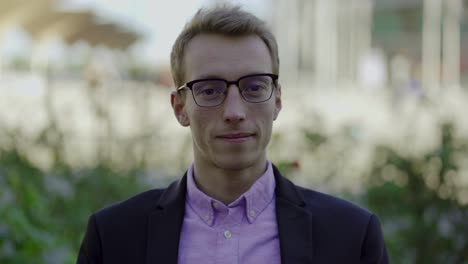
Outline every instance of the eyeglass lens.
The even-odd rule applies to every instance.
[[[203,80],[192,84],[192,90],[195,101],[202,106],[215,106],[222,103],[227,94],[228,86],[227,82],[222,80]],[[273,79],[269,76],[248,76],[239,80],[239,88],[242,96],[247,102],[255,103],[265,101],[271,97],[273,85]]]

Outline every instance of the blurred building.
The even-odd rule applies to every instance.
[[[460,87],[461,83],[466,85],[468,81],[468,21],[467,0],[358,0],[354,1],[340,0],[274,0],[275,10],[272,21],[280,43],[283,77],[292,81],[297,81],[301,86],[315,84],[314,86],[340,87],[342,83],[355,83],[363,87],[375,88],[409,86],[420,87],[427,92],[432,92],[449,87]]]

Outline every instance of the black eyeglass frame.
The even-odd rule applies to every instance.
[[[273,92],[274,88],[278,87],[277,86],[277,81],[279,77],[278,75],[270,73],[259,73],[257,74],[251,74],[243,76],[234,81],[230,81],[220,78],[215,78],[197,79],[186,83],[177,89],[176,92],[178,93],[182,90],[187,88],[187,89],[191,90],[192,96],[196,104],[201,107],[216,107],[224,103],[226,96],[223,99],[219,104],[211,106],[204,106],[199,104],[195,98],[195,96],[192,89],[193,85],[199,82],[206,81],[222,81],[226,83],[226,87],[228,87],[233,84],[235,84],[238,89],[241,96],[246,102],[255,104],[256,103],[260,103],[265,102],[271,99]],[[267,76],[271,78],[272,78],[274,87],[272,87],[270,95],[267,99],[257,102],[251,102],[245,98],[243,94],[240,87],[239,82],[243,79],[251,77],[255,77],[258,76]]]

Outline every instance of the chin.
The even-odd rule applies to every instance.
[[[236,155],[229,155],[221,157],[216,157],[214,161],[215,165],[220,168],[228,170],[241,170],[249,168],[255,165],[255,164],[260,159],[251,157],[245,157],[249,155],[246,155],[245,154],[240,156]]]

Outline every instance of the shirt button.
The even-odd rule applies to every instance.
[[[219,204],[217,202],[213,202],[213,204],[212,204],[215,209],[219,209]]]
[[[249,216],[253,218],[254,216],[255,218],[256,212],[254,210],[250,210],[249,212]]]
[[[226,239],[230,239],[232,236],[231,232],[229,230],[225,230],[227,231],[224,231],[224,236]]]
[[[204,218],[205,221],[209,221],[210,217],[209,215],[205,215]]]

